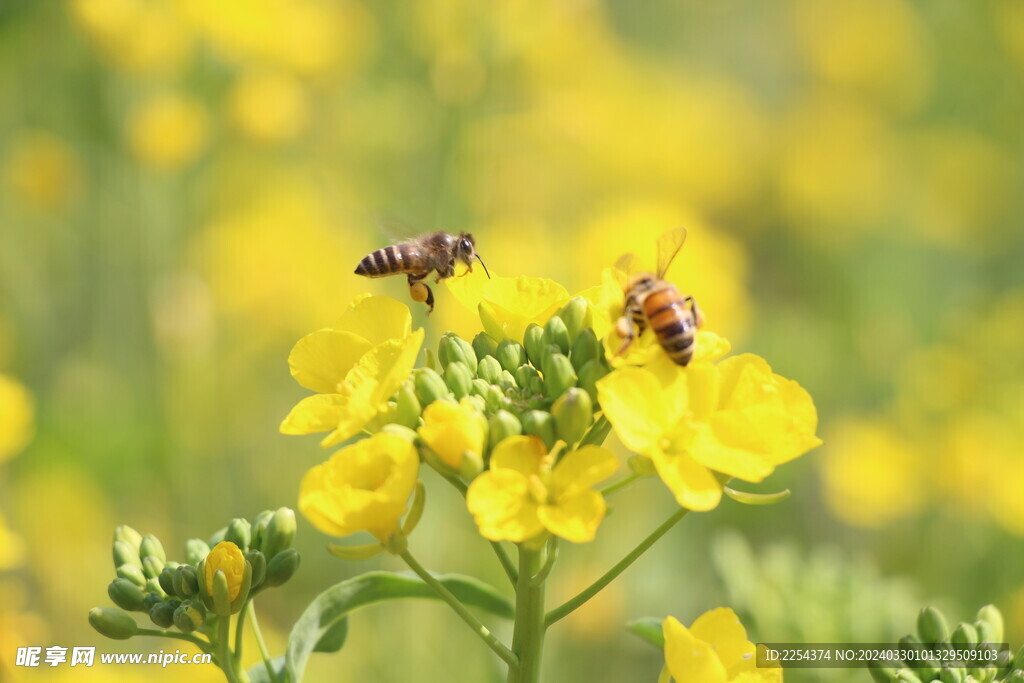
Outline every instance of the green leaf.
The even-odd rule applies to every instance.
[[[414,574],[374,571],[338,583],[317,596],[295,624],[289,637],[286,656],[286,666],[291,682],[300,682],[311,652],[335,652],[344,644],[347,615],[355,609],[386,600],[405,598],[440,599],[436,592]],[[489,585],[472,577],[450,574],[435,576],[452,594],[467,606],[475,607],[507,619],[514,619],[514,608],[511,602]]]
[[[251,683],[274,683],[268,673],[264,663],[260,662],[249,669],[248,674]],[[282,654],[282,656],[275,658],[270,662],[275,672],[278,681],[285,681],[285,658]]]
[[[662,626],[662,620],[655,617],[644,617],[627,623],[626,628],[631,632],[650,644],[662,650],[665,646],[664,636]]]

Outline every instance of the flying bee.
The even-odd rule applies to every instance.
[[[624,353],[636,338],[649,325],[655,333],[658,342],[673,362],[681,366],[688,365],[694,354],[697,328],[703,326],[704,318],[693,297],[681,295],[675,285],[663,279],[664,275],[685,241],[687,232],[683,227],[662,234],[657,243],[658,257],[658,274],[642,273],[631,275],[634,254],[626,254],[619,259],[615,268],[625,292],[625,305],[623,315],[616,321],[615,331],[623,340],[617,355]]]
[[[488,278],[491,278],[485,264],[476,251],[474,237],[469,233],[461,233],[456,236],[449,233],[438,231],[382,248],[369,254],[362,259],[355,270],[355,274],[373,278],[402,274],[406,274],[411,298],[428,306],[428,315],[434,310],[434,298],[432,290],[423,280],[436,271],[435,283],[455,275],[456,262],[463,262],[467,267],[467,272],[471,272],[474,259],[480,261]]]

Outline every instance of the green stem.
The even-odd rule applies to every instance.
[[[213,649],[211,645],[195,637],[188,634],[170,631],[140,628],[136,630],[136,635],[141,635],[165,637],[186,641],[195,644],[205,653],[212,653]]]
[[[241,683],[235,671],[232,652],[229,646],[230,638],[230,628],[231,616],[218,616],[218,634],[217,641],[222,669],[229,683]]]
[[[259,626],[255,611],[254,605],[248,612],[247,616],[259,650],[268,674],[270,681],[274,682],[279,681],[271,663],[271,657]]]
[[[686,515],[690,511],[685,508],[680,508],[620,561],[586,589],[547,614],[545,624],[549,626],[563,618],[585,603],[615,579]]]
[[[512,585],[515,586],[518,580],[518,574],[515,565],[503,547],[500,542],[491,541],[490,544],[503,568]],[[469,487],[462,481],[456,477],[439,472],[439,474],[457,489],[465,499]]]
[[[632,473],[626,477],[603,488],[599,492],[602,496],[606,497],[619,490],[626,487],[642,477],[640,474]]]
[[[496,638],[487,627],[477,620],[461,602],[442,584],[438,581],[406,550],[399,555],[412,570],[444,600],[449,604],[456,613],[483,641],[494,652],[512,668],[518,665],[518,657]]]
[[[556,562],[558,557],[558,536],[552,536],[548,542],[546,555],[544,559],[544,563],[540,570],[530,579],[531,586],[536,586],[546,581]]]
[[[516,587],[516,616],[513,639],[513,650],[518,657],[518,666],[511,666],[505,683],[539,683],[541,664],[544,639],[546,630],[544,608],[545,583],[541,580],[535,584],[531,579],[542,571],[542,554],[540,549],[530,549],[520,544],[519,549],[519,580]]]
[[[244,619],[249,609],[251,601],[246,600],[238,614],[236,622],[233,660],[236,667],[240,665],[243,651]]]

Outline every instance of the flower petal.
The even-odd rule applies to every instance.
[[[332,432],[321,441],[321,447],[328,447],[338,445],[360,433],[363,429],[379,412],[377,404],[373,401],[373,393],[377,385],[373,380],[366,379],[356,384],[348,382],[342,384],[344,402],[337,421]]]
[[[573,496],[582,490],[589,489],[599,482],[611,476],[618,468],[618,460],[608,448],[590,445],[568,453],[554,468],[551,480],[551,488],[556,499]]]
[[[590,490],[583,490],[576,495],[560,500],[557,504],[540,506],[537,511],[540,522],[552,533],[575,543],[579,543],[592,541],[607,509],[605,501],[598,492]]]
[[[626,367],[615,370],[597,382],[598,399],[605,415],[609,419],[622,442],[631,450],[646,454],[653,450],[668,427],[660,384],[654,375],[641,368]]]
[[[348,331],[364,338],[372,345],[377,345],[387,340],[405,338],[411,331],[411,315],[408,306],[392,298],[383,296],[364,296],[354,301],[331,328],[337,330]]]
[[[355,374],[372,378],[377,383],[372,399],[376,407],[384,402],[398,391],[402,382],[408,378],[411,373],[424,338],[424,330],[420,328],[406,337],[386,340],[374,347],[362,357],[353,370]]]
[[[518,341],[522,340],[526,329],[530,323],[544,324],[570,298],[566,289],[561,285],[549,279],[519,276],[514,278],[494,278],[485,285],[479,309],[482,324],[486,332],[494,339],[510,338]]]
[[[473,516],[482,536],[493,541],[507,540],[518,543],[535,537],[544,531],[537,514],[537,506],[530,497],[527,478],[517,471],[506,469],[481,473],[469,486],[466,498],[467,508]]]
[[[717,413],[713,418],[711,425],[697,423],[691,436],[688,451],[696,461],[708,468],[750,482],[760,482],[774,471],[774,465],[763,457],[760,451],[754,451],[739,447],[731,446],[719,439],[718,435],[723,432],[731,435],[731,430],[737,428],[737,420],[730,424],[728,429],[717,429],[713,426],[722,422],[727,417]],[[743,424],[743,420],[739,420],[738,424]]]
[[[482,457],[487,435],[485,422],[479,417],[481,413],[464,397],[459,404],[444,400],[435,401],[427,406],[423,413],[423,425],[419,427],[418,432],[426,445],[449,467],[458,470],[467,451],[475,453]]]
[[[678,503],[683,507],[697,511],[705,511],[713,509],[719,504],[722,494],[722,485],[707,468],[699,463],[686,453],[666,454],[657,448],[650,454],[661,479],[673,493]]]
[[[334,429],[337,425],[347,404],[347,398],[339,394],[318,394],[307,397],[298,403],[280,425],[280,432],[284,434],[299,435],[320,432]]]
[[[547,450],[542,440],[534,436],[520,435],[506,438],[497,444],[492,452],[490,460],[490,467],[491,471],[504,470],[511,470],[528,477],[539,473],[548,455]]]
[[[672,676],[677,683],[726,683],[727,678],[726,670],[712,647],[696,637],[674,617],[667,617],[663,623],[663,631],[665,639],[665,652],[666,664]]]
[[[319,393],[327,394],[336,392],[338,385],[366,352],[371,348],[371,344],[364,338],[352,332],[327,329],[322,329],[305,336],[294,345],[288,360],[291,373],[298,383],[306,388]]]
[[[725,666],[730,679],[739,672],[753,670],[756,665],[754,657],[754,645],[748,640],[746,631],[735,612],[729,607],[720,607],[704,613],[694,621],[690,628],[690,633],[696,638],[710,644],[716,652],[721,663]]]

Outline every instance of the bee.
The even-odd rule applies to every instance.
[[[685,241],[687,232],[684,228],[677,228],[662,235],[658,240],[658,274],[646,273],[631,275],[634,254],[625,254],[616,264],[616,272],[624,289],[625,299],[623,315],[616,321],[615,331],[623,340],[617,355],[624,353],[638,335],[643,333],[648,325],[652,328],[660,345],[674,363],[685,367],[694,355],[697,328],[703,326],[704,318],[693,297],[681,295],[675,285],[662,279],[668,268]]]
[[[428,305],[428,315],[434,310],[434,298],[432,290],[423,280],[436,271],[435,284],[444,279],[454,276],[456,263],[462,261],[467,267],[467,272],[471,272],[474,259],[480,262],[488,278],[491,278],[486,266],[475,248],[475,241],[471,233],[460,233],[456,236],[446,232],[438,231],[379,249],[365,256],[354,270],[355,274],[373,278],[406,273],[411,299]]]

